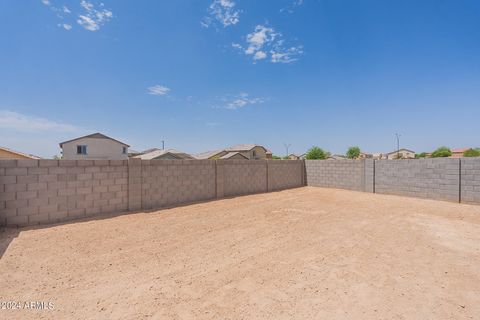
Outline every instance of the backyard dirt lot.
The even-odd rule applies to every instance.
[[[0,231],[0,301],[28,301],[53,302],[53,310],[0,310],[0,319],[342,319],[480,319],[480,207],[453,203],[320,188],[305,187],[286,191],[232,198],[146,213],[140,213],[31,229]]]

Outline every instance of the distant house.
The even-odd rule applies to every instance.
[[[128,151],[128,157],[131,158],[142,154],[144,153],[136,150],[130,149]]]
[[[291,160],[297,160],[301,159],[301,156],[295,154],[291,154],[287,157]]]
[[[29,154],[27,154],[17,151],[4,147],[0,147],[0,159],[40,159],[42,158]]]
[[[373,155],[369,153],[361,152],[358,158],[361,159],[369,159],[373,158]]]
[[[341,155],[339,155],[335,154],[330,156],[326,159],[329,160],[345,160],[346,158],[345,156]]]
[[[220,160],[229,159],[244,160],[248,160],[248,158],[246,156],[239,152],[228,152],[228,153],[224,155],[219,158]]]
[[[415,152],[411,150],[402,148],[402,149],[388,153],[387,155],[387,159],[391,160],[396,159],[414,159],[415,157]]]
[[[388,155],[389,154],[381,153],[372,153],[372,158],[376,160],[380,160],[387,159]]]
[[[133,157],[134,158],[138,158],[144,160],[191,160],[195,159],[194,157],[186,153],[173,149],[164,150],[160,149],[151,149],[146,151],[149,151]]]
[[[77,138],[60,143],[60,147],[62,150],[62,159],[73,160],[89,159],[122,160],[128,159],[128,151],[129,145],[109,137],[100,133],[95,133],[93,134]]]
[[[220,159],[240,159],[242,158],[250,160],[272,159],[272,154],[269,150],[264,147],[260,145],[252,144],[244,144],[242,145],[238,145],[224,149],[212,151],[210,151],[195,155],[195,159],[209,159],[213,160]]]
[[[456,149],[451,149],[452,155],[449,157],[454,158],[459,158],[463,157],[464,152],[465,152],[471,149],[472,148],[458,148]]]

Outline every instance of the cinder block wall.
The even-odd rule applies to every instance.
[[[369,191],[370,188],[366,189],[365,183],[366,179],[366,173],[370,175],[370,171],[365,172],[365,160],[305,160],[306,174],[307,185],[312,186],[336,188],[360,191]],[[369,181],[373,180],[370,176],[368,180]]]
[[[480,204],[480,158],[465,158],[461,160],[461,196],[462,202],[476,204]]]
[[[0,160],[0,223],[10,225],[29,225],[62,221],[70,219],[80,218],[100,213],[119,212],[128,210],[128,180],[127,161],[89,160]]]
[[[219,197],[225,196],[227,197],[232,196],[249,194],[267,192],[267,164],[268,160],[217,160],[217,174],[221,173],[217,180],[223,180],[217,185]]]
[[[268,161],[268,191],[272,191],[285,189],[298,187],[304,185],[303,179],[304,171],[304,161],[286,160],[280,161]]]
[[[151,209],[180,204],[212,199],[216,198],[215,161],[205,160],[146,160],[141,162],[142,186],[142,209]]]
[[[460,160],[447,158],[441,159],[435,159],[389,160],[380,160],[375,162],[375,189],[376,193],[400,195],[442,200],[455,201],[460,201],[459,187],[460,179]]]
[[[329,161],[321,160],[305,160],[307,185],[312,186],[338,188],[369,192],[416,197],[476,204],[480,204],[480,158],[464,158],[460,159],[442,158],[434,159],[386,160],[333,160]]]
[[[43,223],[52,223],[104,213],[117,213],[147,209],[153,209],[205,200],[252,193],[267,192],[270,184],[272,190],[303,186],[303,178],[302,161],[287,161],[281,164],[276,161],[224,160],[213,161],[209,160],[150,160],[131,159],[124,160],[0,160],[0,226],[25,226]]]

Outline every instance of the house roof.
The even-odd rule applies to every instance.
[[[337,160],[342,160],[346,159],[346,157],[342,155],[334,154],[335,155],[330,155],[332,156],[328,157],[328,159]]]
[[[144,154],[159,150],[163,150],[159,148],[151,148],[140,152],[138,152]]]
[[[0,149],[14,154],[20,155],[20,156],[28,158],[38,160],[43,158],[34,155],[22,153],[22,152],[17,151],[4,147],[0,147]]]
[[[195,155],[195,158],[198,159],[202,160],[205,159],[209,159],[214,156],[224,151],[225,150],[216,150],[212,151],[208,151],[201,153]]]
[[[390,152],[386,155],[389,155],[394,154],[398,152],[405,151],[413,153],[416,153],[413,151],[408,149],[402,148],[401,149]]]
[[[237,155],[239,155],[246,159],[249,159],[241,153],[239,152],[230,152],[219,158],[220,159],[229,159]]]
[[[239,144],[225,149],[221,149],[217,150],[209,151],[197,154],[195,156],[196,159],[209,159],[223,152],[228,152],[226,153],[235,152],[244,152],[249,151],[256,147],[260,147],[264,149],[265,150],[267,154],[271,154],[271,151],[260,145],[254,144]]]
[[[467,151],[471,149],[472,148],[457,148],[455,149],[451,149],[451,152],[454,153],[462,153],[462,154]]]
[[[80,137],[70,140],[62,142],[59,144],[61,148],[63,144],[86,138],[103,139],[107,139],[112,140],[121,144],[127,147],[131,147],[130,146],[122,142],[107,136],[101,133],[95,133],[93,134],[92,134]]]
[[[269,150],[264,147],[260,145],[254,144],[239,144],[225,149],[225,151],[231,152],[232,151],[241,151],[239,152],[249,151],[256,147],[260,147],[264,149],[267,153],[271,153]]]
[[[195,159],[190,155],[189,154],[173,149],[171,149],[165,150],[158,149],[151,152],[142,154],[134,157],[135,158],[139,158],[143,160],[151,160],[167,154],[170,154],[179,159],[189,160],[190,159]]]

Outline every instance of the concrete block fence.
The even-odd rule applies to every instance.
[[[325,161],[311,160],[305,160],[307,185],[345,189],[368,192],[416,197],[475,204],[480,204],[480,158],[464,158],[460,159],[442,158],[435,159],[387,160],[329,160]]]
[[[366,170],[366,160],[356,160],[305,160],[307,183],[310,186],[337,188],[359,191],[366,191],[369,189],[366,185],[366,181],[372,183],[373,179],[373,172]]]
[[[267,192],[307,185],[312,186],[347,189],[366,192],[409,196],[476,204],[480,204],[480,159],[476,158],[462,159],[374,160],[284,160],[280,161],[222,160],[142,160],[138,159],[120,160],[0,160],[0,226],[25,226],[43,223],[52,223],[106,213],[118,213],[150,209],[247,194]]]
[[[304,186],[304,174],[303,161],[199,160],[149,160],[131,159],[124,160],[0,160],[0,226],[24,226],[57,222],[107,213],[117,213],[157,208],[239,195],[263,192]]]
[[[393,161],[389,160],[379,161],[375,161],[375,193],[400,195],[425,198],[460,202],[460,159],[441,158],[439,159],[418,159]]]

